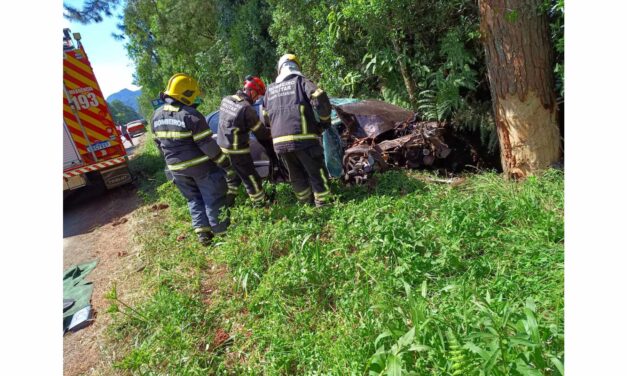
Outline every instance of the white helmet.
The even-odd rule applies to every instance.
[[[284,54],[279,60],[277,66],[277,74],[279,74],[280,70],[284,63],[288,62],[289,61],[295,62],[297,64],[299,71],[301,68],[301,64],[297,56],[293,54]]]

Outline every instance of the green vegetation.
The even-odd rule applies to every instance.
[[[133,217],[143,279],[137,290],[141,300],[128,302],[113,288],[107,295],[113,320],[108,337],[117,369],[134,374],[204,375],[208,374],[293,375],[563,375],[564,347],[563,261],[564,257],[564,173],[553,169],[515,184],[494,173],[469,174],[461,184],[435,184],[424,173],[397,171],[376,175],[375,183],[352,188],[333,182],[338,201],[323,210],[296,205],[291,188],[285,184],[266,187],[276,192],[277,202],[270,208],[252,209],[243,190],[231,212],[232,228],[210,248],[200,246],[192,230],[185,200],[163,174],[163,159],[149,140],[131,162],[145,205]],[[248,73],[270,81],[276,76],[276,61],[286,51],[299,55],[305,73],[333,97],[377,98],[418,112],[422,118],[449,122],[462,134],[480,138],[485,149],[495,153],[497,145],[476,1],[348,0],[212,0],[191,2],[178,0],[85,0],[81,10],[66,6],[68,16],[82,22],[96,22],[119,6],[124,11],[119,33],[136,67],[135,83],[142,87],[141,112],[150,118],[151,104],[174,72],[187,72],[198,79],[204,92],[203,114],[215,110],[223,96],[234,93]],[[564,0],[539,0],[532,6],[549,17],[557,92],[564,97]],[[512,11],[505,17],[513,25],[519,15]]]
[[[276,189],[277,203],[270,208],[250,209],[243,189],[231,214],[233,224],[227,235],[217,239],[214,248],[200,247],[191,229],[186,203],[173,185],[164,180],[162,160],[149,140],[131,166],[143,178],[140,189],[147,204],[135,215],[138,230],[134,235],[143,265],[142,300],[130,308],[118,300],[114,290],[109,294],[115,319],[109,331],[110,346],[116,350],[116,368],[138,374],[204,375],[208,374],[427,375],[563,375],[564,348],[563,261],[563,173],[555,169],[515,184],[494,173],[471,174],[459,185],[432,184],[422,173],[394,171],[377,175],[377,185],[354,187],[332,186],[338,194],[336,205],[319,210],[296,205],[290,186],[283,183],[269,189]],[[153,203],[168,203],[166,210],[155,210]]]
[[[285,52],[295,53],[301,58],[304,72],[332,96],[380,99],[419,112],[425,120],[448,120],[457,128],[478,136],[487,150],[495,154],[498,146],[494,123],[485,58],[479,30],[479,10],[475,0],[416,1],[412,0],[319,0],[246,0],[238,1],[210,0],[194,2],[178,0],[138,0],[118,1],[85,0],[81,10],[66,6],[66,16],[81,22],[96,22],[118,7],[123,13],[118,37],[125,40],[129,55],[136,65],[135,83],[142,87],[141,112],[149,118],[152,111],[150,101],[158,97],[171,75],[177,72],[187,72],[198,79],[205,93],[201,111],[206,114],[217,109],[222,97],[234,93],[248,73],[260,76],[267,82],[276,76],[276,61]],[[564,84],[564,0],[537,0],[537,10],[549,17],[558,104],[563,102]]]
[[[549,13],[551,40],[553,45],[554,59],[554,70],[556,81],[556,90],[563,101],[564,94],[564,0],[544,0],[544,8]]]
[[[150,100],[158,97],[173,72],[185,72],[197,77],[205,93],[201,111],[208,113],[216,109],[222,97],[233,93],[240,85],[247,74],[259,75],[267,81],[274,80],[277,60],[285,52],[296,53],[301,59],[304,72],[332,96],[380,99],[421,113],[425,119],[449,120],[458,128],[479,133],[485,146],[495,152],[497,146],[484,53],[479,31],[479,13],[476,1],[464,0],[431,1],[397,0],[321,0],[259,0],[233,1],[216,0],[197,2],[174,0],[128,0],[124,7],[120,36],[125,39],[129,55],[137,67],[136,84],[142,86],[141,112],[148,115],[151,111]],[[563,91],[563,1],[544,0],[540,11],[550,15],[552,40],[555,47],[557,88]]]
[[[122,102],[118,100],[114,100],[107,104],[112,117],[115,123],[122,125],[134,120],[140,119],[141,117],[134,109],[126,105]]]

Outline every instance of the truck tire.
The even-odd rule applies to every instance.
[[[100,171],[94,171],[86,173],[86,177],[88,181],[88,185],[89,189],[94,191],[94,193],[100,194],[104,193],[107,189],[104,180],[101,175]]]

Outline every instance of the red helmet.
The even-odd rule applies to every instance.
[[[259,77],[255,76],[248,75],[245,79],[244,86],[245,89],[251,89],[256,91],[260,95],[265,95],[266,87],[264,83]]]

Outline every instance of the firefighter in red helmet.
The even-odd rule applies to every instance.
[[[271,160],[277,160],[272,145],[270,132],[261,121],[252,104],[265,94],[266,87],[263,81],[258,77],[249,75],[245,79],[243,89],[238,90],[236,94],[223,98],[221,103],[219,116],[218,137],[217,141],[223,152],[230,157],[231,163],[237,174],[236,178],[227,180],[228,185],[227,202],[232,205],[240,183],[243,183],[250,198],[255,206],[261,206],[267,202],[267,198],[262,186],[261,178],[255,169],[250,150],[249,135],[252,131],[256,138],[265,149]]]

